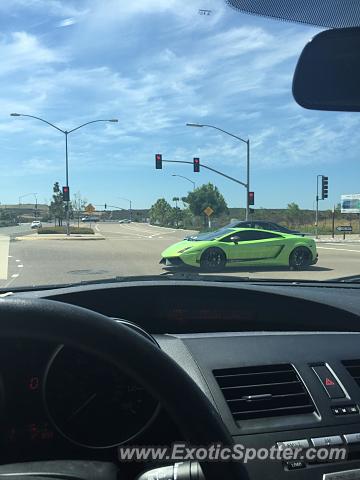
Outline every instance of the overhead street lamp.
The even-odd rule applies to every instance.
[[[129,218],[130,216],[129,220],[132,221],[132,201],[126,198],[122,197],[116,197],[119,199],[124,200],[129,202]]]
[[[187,177],[180,175],[176,174],[172,174],[173,177],[179,177],[184,179],[190,182],[190,184],[191,182],[193,186],[193,190],[195,190],[195,182],[190,179]]]
[[[222,129],[213,125],[193,123],[187,123],[186,126],[193,127],[200,127],[198,128],[206,127],[215,129],[232,137],[246,144],[247,146],[247,180],[245,185],[246,187],[246,192],[247,196],[246,201],[246,220],[248,220],[250,208],[249,203],[250,178],[250,139],[246,140],[240,137]]]
[[[100,119],[87,122],[77,127],[70,130],[64,130],[55,125],[48,121],[36,116],[24,114],[16,113],[11,113],[10,116],[17,117],[27,117],[35,119],[47,124],[65,135],[65,150],[66,172],[66,186],[69,190],[69,183],[68,178],[69,180],[68,169],[68,135],[85,126],[93,123],[102,122],[106,122],[117,123],[119,119]],[[66,203],[66,224],[67,236],[71,235],[70,234],[69,211],[69,207],[70,199]]]
[[[27,196],[33,195],[35,198],[35,218],[37,218],[37,209],[38,205],[37,198],[37,193],[29,193],[19,196],[19,205],[21,205],[21,199]]]

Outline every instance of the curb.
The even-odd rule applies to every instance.
[[[44,241],[48,240],[71,241],[94,241],[105,240],[104,236],[95,233],[94,235],[82,235],[84,236],[74,234],[67,237],[65,234],[60,236],[60,235],[53,234],[45,235],[47,234],[39,235],[31,235],[15,237],[15,240],[24,241],[22,240],[29,241]]]

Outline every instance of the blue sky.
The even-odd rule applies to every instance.
[[[154,170],[154,153],[162,153],[164,158],[186,160],[199,156],[202,162],[245,181],[246,146],[212,129],[185,128],[186,121],[212,124],[252,141],[251,189],[255,191],[256,207],[281,208],[294,201],[304,208],[313,208],[317,174],[329,175],[329,200],[320,205],[326,209],[338,202],[342,193],[359,193],[359,149],[357,141],[360,124],[359,114],[307,111],[296,105],[291,94],[292,75],[302,47],[319,29],[240,14],[231,9],[221,0],[139,0],[135,2],[116,0],[99,1],[91,0],[14,0],[0,3],[0,121],[1,203],[17,203],[19,195],[37,191],[39,201],[50,200],[53,182],[65,182],[64,139],[60,133],[35,120],[9,117],[11,111],[40,116],[67,130],[97,118],[119,118],[119,124],[97,124],[86,127],[69,137],[71,194],[78,191],[94,204],[127,205],[120,197],[131,198],[134,208],[148,207],[159,197],[185,196],[191,184],[171,174],[186,175],[200,185],[209,181],[216,184],[231,207],[245,206],[245,189],[206,171],[194,175],[191,165],[175,166],[165,163],[162,171]],[[201,8],[212,9],[211,16],[198,15]]]

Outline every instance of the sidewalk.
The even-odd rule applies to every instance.
[[[23,236],[15,237],[15,240],[24,241],[22,240],[29,241],[37,241],[52,240],[75,241],[86,240],[92,241],[101,240],[105,240],[104,236],[97,232],[93,234],[71,234],[69,237],[65,234],[41,234],[35,233]]]
[[[344,239],[342,234],[336,234],[334,238],[333,239],[331,235],[319,235],[319,238],[316,239],[314,235],[312,238],[314,238],[317,243],[360,243],[360,235],[358,234],[346,234]]]

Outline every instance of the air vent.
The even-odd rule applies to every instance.
[[[352,360],[344,361],[342,362],[350,374],[354,379],[360,387],[360,359],[355,359],[357,360]]]
[[[235,420],[281,416],[308,413],[314,412],[315,408],[308,393],[294,368],[289,364],[281,364],[279,365],[272,365],[214,370],[213,373],[220,387]]]

